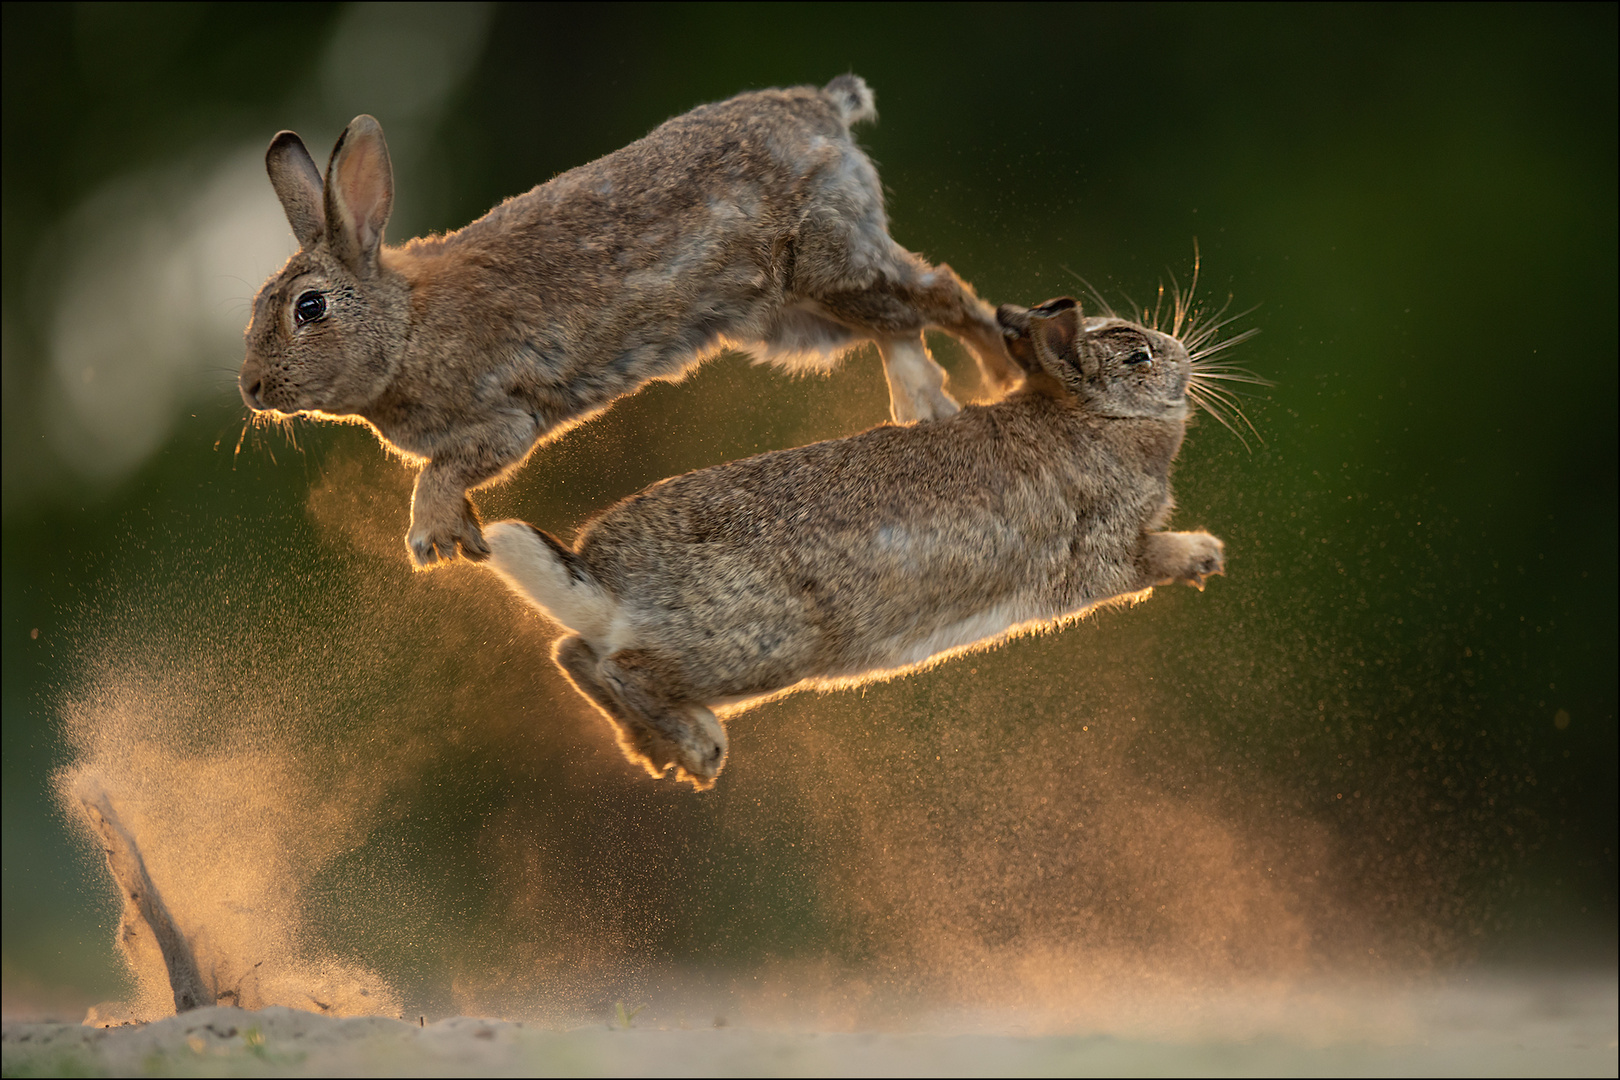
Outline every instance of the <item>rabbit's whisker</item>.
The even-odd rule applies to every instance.
[[[1244,410],[1239,399],[1248,395],[1237,386],[1272,386],[1272,382],[1225,358],[1226,351],[1254,337],[1259,331],[1254,327],[1219,340],[1220,333],[1234,322],[1252,313],[1254,307],[1228,316],[1232,301],[1231,295],[1215,310],[1206,312],[1194,308],[1192,298],[1197,287],[1200,264],[1195,241],[1194,277],[1188,288],[1176,327],[1177,335],[1188,355],[1190,376],[1186,392],[1189,400],[1237,436],[1246,449],[1252,451],[1247,436],[1251,434],[1263,445],[1265,440]]]
[[[1205,399],[1216,402],[1229,407],[1235,407],[1237,403],[1236,399],[1231,393],[1220,387],[1209,385],[1201,385],[1194,383],[1189,386],[1189,392],[1195,392]]]
[[[1150,313],[1145,305],[1138,302],[1134,296],[1121,293],[1124,304],[1124,318],[1128,321],[1134,321],[1146,326],[1150,317]]]
[[[1217,370],[1223,370],[1237,367],[1230,362],[1228,357],[1222,355],[1239,342],[1224,342],[1206,347],[1190,354],[1189,359],[1196,367]]]
[[[1173,270],[1166,268],[1166,274],[1170,278],[1172,303],[1170,314],[1171,323],[1167,331],[1156,322],[1153,328],[1165,332],[1179,340],[1186,320],[1189,295],[1184,293]]]
[[[1204,400],[1235,412],[1241,413],[1241,407],[1237,399],[1230,394],[1212,387],[1200,387],[1198,393]]]
[[[1260,306],[1256,305],[1228,316],[1224,315],[1234,300],[1230,295],[1223,304],[1212,312],[1197,312],[1190,321],[1184,336],[1180,338],[1190,354],[1198,354],[1203,346],[1227,326],[1254,313]],[[1258,329],[1251,329],[1228,340],[1232,343],[1246,339],[1258,333]]]
[[[1231,377],[1231,373],[1218,373],[1210,374],[1196,370],[1191,371],[1191,385],[1205,392],[1220,395],[1244,394],[1245,392],[1226,384],[1234,382],[1252,385],[1256,384],[1256,380]]]
[[[1247,368],[1224,359],[1212,359],[1220,350],[1212,350],[1190,358],[1190,365],[1194,372],[1211,378],[1222,377],[1240,381],[1247,381],[1262,385],[1273,385],[1270,381],[1256,374]]]
[[[1192,277],[1186,296],[1186,303],[1184,309],[1184,313],[1189,316],[1188,323],[1190,324],[1196,316],[1194,305],[1201,272],[1201,252],[1198,242],[1195,236],[1194,241],[1194,263]],[[1178,320],[1178,332],[1181,327]]]
[[[1197,394],[1189,392],[1189,397],[1197,405],[1234,434],[1246,450],[1251,450],[1244,434],[1229,418],[1224,409],[1206,400]]]
[[[1270,386],[1274,385],[1271,381],[1247,371],[1240,370],[1224,371],[1196,370],[1193,375],[1200,380],[1216,380],[1262,386]]]
[[[1066,265],[1060,264],[1062,269],[1076,279],[1087,291],[1096,302],[1102,313],[1110,318],[1118,318],[1117,313],[1113,305],[1109,303],[1100,291],[1087,279],[1083,277]]]
[[[1233,322],[1250,314],[1257,309],[1253,308],[1225,317],[1233,299],[1229,297],[1215,312],[1200,312],[1195,315],[1187,329],[1186,335],[1182,339],[1190,352],[1196,352],[1205,343],[1211,340],[1224,328]]]
[[[1185,339],[1185,346],[1191,354],[1207,355],[1211,352],[1226,348],[1255,336],[1259,332],[1258,328],[1251,328],[1233,336],[1209,348],[1205,348],[1206,343],[1210,342],[1220,330],[1251,313],[1253,308],[1211,324]]]
[[[1207,385],[1200,386],[1195,383],[1188,386],[1188,397],[1234,433],[1246,449],[1250,449],[1247,440],[1235,421],[1240,421],[1263,445],[1266,441],[1234,398],[1219,388]]]

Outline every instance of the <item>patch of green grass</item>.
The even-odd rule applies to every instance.
[[[0,1073],[0,1077],[78,1077],[107,1075],[99,1064],[75,1051],[67,1050],[54,1050],[36,1055],[16,1054],[9,1055]]]

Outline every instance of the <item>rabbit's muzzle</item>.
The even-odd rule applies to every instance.
[[[238,376],[238,388],[244,402],[254,413],[273,410],[292,411],[283,407],[276,399],[285,397],[285,381],[261,361],[250,356],[244,363]]]
[[[261,358],[255,355],[255,350],[250,346],[240,369],[238,377],[238,388],[244,402],[251,410],[257,412],[266,410],[265,395],[264,364]]]
[[[239,389],[246,405],[255,412],[262,411],[267,407],[263,404],[261,395],[263,387],[262,379],[245,371],[239,378]]]

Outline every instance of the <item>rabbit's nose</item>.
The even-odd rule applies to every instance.
[[[239,383],[242,396],[247,406],[255,411],[263,411],[264,407],[261,397],[262,385],[262,379],[253,378],[250,384],[245,376]]]

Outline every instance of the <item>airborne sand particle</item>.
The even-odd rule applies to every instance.
[[[1355,975],[1423,967],[1446,953],[1454,892],[1446,860],[1368,862],[1294,786],[1250,764],[1244,742],[1186,703],[1232,641],[1179,643],[1192,609],[1175,601],[1112,614],[892,683],[772,703],[733,721],[739,768],[703,799],[660,789],[623,767],[611,739],[545,662],[552,631],[480,575],[411,575],[396,554],[407,480],[351,432],[317,463],[297,567],[219,527],[232,575],[224,582],[187,566],[208,537],[194,522],[159,591],[134,589],[127,612],[96,612],[86,676],[62,704],[77,771],[101,780],[179,928],[193,939],[204,982],[256,1001],[394,1015],[484,1014],[568,1024],[603,1020],[618,1000],[720,1012],[737,1024],[813,1025],[822,1031],[904,1026],[937,1014],[1040,1031],[1172,1031],[1207,1022],[1211,997],[1278,995],[1329,970]],[[557,461],[588,478],[662,407],[656,399],[558,445]],[[157,949],[133,963],[143,986],[125,1015],[162,1016],[175,1006]],[[565,513],[506,494],[497,511],[566,523],[602,496],[585,484]],[[1243,687],[1300,678],[1262,653]]]

